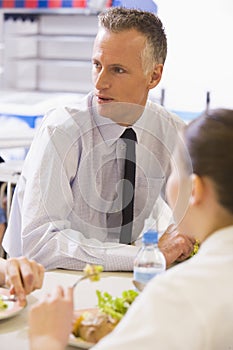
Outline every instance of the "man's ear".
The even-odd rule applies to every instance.
[[[153,72],[151,74],[151,78],[149,82],[148,88],[151,89],[157,86],[160,81],[162,77],[163,68],[163,64],[156,64],[154,67]]]
[[[193,174],[191,175],[192,189],[190,199],[190,205],[194,206],[199,204],[202,202],[205,190],[204,182],[203,181],[201,177],[195,174]]]

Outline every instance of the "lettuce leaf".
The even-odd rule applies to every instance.
[[[114,297],[112,296],[108,293],[97,290],[96,292],[98,300],[98,308],[104,313],[109,315],[113,318],[119,321],[125,315],[128,310],[129,307],[133,302],[138,295],[139,293],[133,290],[131,290],[123,291],[121,297]]]

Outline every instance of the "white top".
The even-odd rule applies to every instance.
[[[211,235],[202,245],[197,255],[185,262],[174,267],[153,279],[138,298],[115,330],[92,350],[131,350],[152,350],[156,349],[163,350],[229,350],[233,348],[233,229],[233,225]]]
[[[92,104],[92,93],[75,105],[50,111],[45,118],[35,137],[27,157],[14,195],[10,217],[3,244],[5,250],[12,256],[24,255],[41,263],[47,268],[83,269],[86,263],[99,264],[103,265],[105,270],[132,270],[134,257],[139,247],[118,244],[121,222],[122,184],[125,150],[125,143],[120,137],[125,128],[108,119],[97,115]],[[160,194],[165,182],[169,167],[169,159],[175,145],[178,129],[183,125],[182,121],[158,105],[148,102],[144,112],[133,127],[137,135],[136,154],[137,161],[135,186],[134,221],[132,239],[136,240],[143,229],[145,220],[149,217],[158,197],[161,203]],[[162,215],[158,208],[154,210],[157,218]]]

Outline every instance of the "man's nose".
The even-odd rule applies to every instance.
[[[106,89],[110,87],[110,78],[108,73],[103,69],[101,71],[95,74],[94,75],[94,79],[95,87],[97,90],[101,90]]]

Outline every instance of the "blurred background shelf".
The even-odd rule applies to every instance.
[[[14,9],[10,10],[1,10],[3,18],[3,26],[1,58],[2,64],[1,86],[3,89],[60,92],[68,92],[87,93],[92,89],[91,72],[91,57],[94,40],[97,30],[97,13],[94,13],[87,9],[63,9],[59,10],[37,9],[28,10],[22,9]]]

